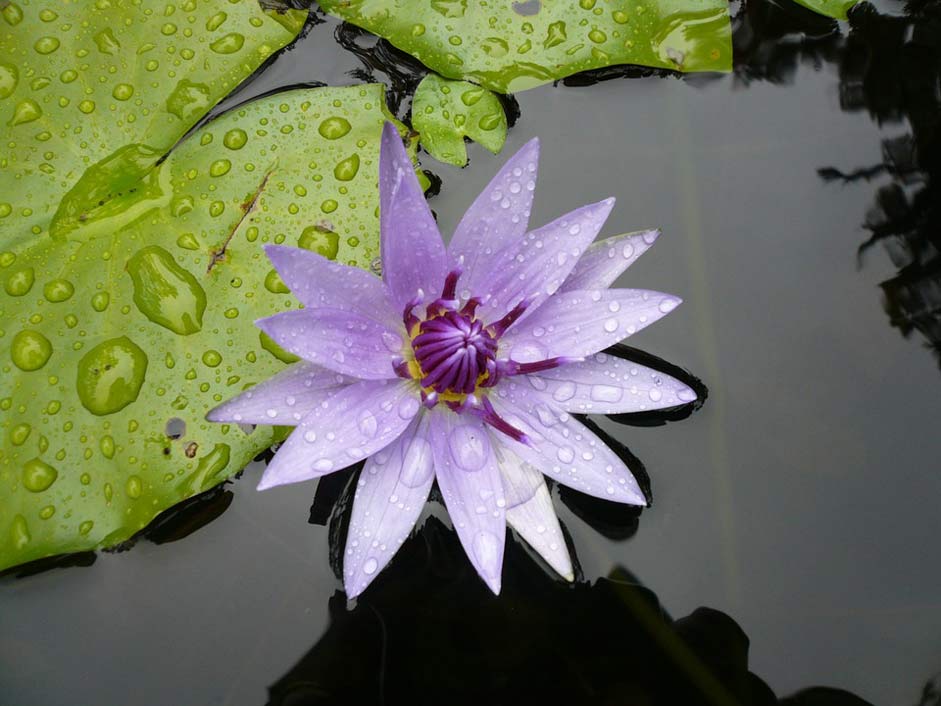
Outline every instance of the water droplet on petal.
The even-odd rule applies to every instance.
[[[448,441],[452,458],[458,467],[467,471],[477,471],[484,466],[490,454],[490,442],[485,432],[479,427],[466,424],[460,424],[451,430]]]

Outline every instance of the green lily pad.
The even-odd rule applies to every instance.
[[[848,16],[848,11],[861,0],[794,0],[799,4],[819,14],[836,19],[845,20]]]
[[[274,95],[233,110],[193,133],[150,172],[117,215],[83,220],[65,241],[46,237],[0,254],[0,368],[5,382],[0,407],[4,451],[0,463],[0,569],[52,554],[110,546],[129,538],[163,510],[226,479],[280,437],[277,427],[259,427],[248,433],[240,427],[207,423],[203,417],[212,406],[280,370],[289,357],[254,328],[254,319],[299,306],[263,255],[264,243],[300,245],[342,262],[368,267],[378,260],[378,154],[382,124],[389,118],[382,85],[304,89]]]
[[[428,74],[417,87],[412,106],[412,127],[420,133],[420,143],[431,155],[440,161],[458,166],[463,166],[468,162],[464,137],[471,138],[496,155],[502,149],[507,135],[507,118],[499,100],[491,91],[467,82],[444,79],[434,74]]]
[[[444,77],[470,80],[497,92],[517,92],[579,72],[619,64],[632,64],[683,71],[730,71],[732,59],[731,32],[727,0],[520,0],[509,2],[493,0],[431,0],[419,4],[408,0],[320,0],[321,7],[331,14],[385,38]]]
[[[45,236],[64,237],[96,206],[128,191],[210,108],[259,67],[268,56],[294,39],[306,20],[307,11],[263,11],[256,1],[233,3],[198,3],[193,0],[106,0],[66,3],[20,0],[0,3],[0,115],[5,146],[0,158],[0,177],[5,185],[0,198],[0,239]],[[79,183],[84,175],[106,186],[96,191]],[[63,193],[78,191],[60,203]]]
[[[291,357],[256,331],[253,319],[298,305],[268,264],[261,247],[266,242],[294,243],[347,263],[369,266],[378,258],[377,169],[380,128],[388,116],[382,86],[291,91],[236,108],[173,146],[220,99],[299,32],[307,12],[265,12],[254,2],[214,3],[99,0],[93,3],[0,3],[0,128],[5,149],[0,155],[0,343],[0,569],[54,554],[111,546],[127,539],[170,506],[219,483],[280,437],[278,428],[242,429],[204,422],[205,412],[220,401],[279,370]]]

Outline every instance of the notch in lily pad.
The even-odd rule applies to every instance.
[[[507,132],[507,119],[501,103],[495,94],[484,88],[465,81],[449,80],[432,73],[427,75],[418,86],[413,100],[412,117],[413,126],[420,134],[420,141],[425,150],[440,161],[458,166],[463,166],[468,162],[464,137],[472,139],[494,154],[499,153],[505,143]]]

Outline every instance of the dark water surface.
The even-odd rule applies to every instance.
[[[218,518],[177,542],[139,542],[128,552],[100,554],[92,565],[3,578],[0,602],[0,703],[15,705],[353,703],[396,703],[407,693],[417,702],[504,703],[482,694],[498,683],[506,701],[569,696],[577,703],[765,703],[771,698],[748,669],[781,697],[815,685],[840,687],[875,705],[914,705],[941,668],[941,432],[941,375],[937,353],[941,329],[939,62],[941,14],[935,4],[911,4],[919,20],[906,19],[903,5],[888,1],[857,10],[841,25],[761,1],[737,7],[736,73],[725,77],[620,77],[592,85],[550,85],[517,95],[520,115],[499,158],[471,145],[469,168],[448,168],[425,156],[423,163],[443,180],[433,205],[446,234],[504,159],[534,135],[543,139],[542,173],[533,216],[534,225],[609,194],[619,198],[604,235],[656,226],[665,234],[619,283],[674,292],[687,302],[674,314],[629,342],[701,376],[711,391],[705,407],[685,421],[650,427],[598,422],[643,461],[651,478],[654,504],[638,516],[554,495],[584,577],[575,589],[553,582],[514,540],[504,568],[505,595],[494,601],[469,570],[447,528],[434,519],[355,606],[348,609],[329,560],[331,528],[309,523],[316,482],[255,493],[259,463],[202,506]],[[318,25],[222,107],[286,86],[311,81],[349,85],[363,62],[334,41],[335,22]],[[321,490],[313,519],[328,523],[324,502],[343,491],[336,481]],[[374,43],[352,32],[346,37],[368,51]],[[174,525],[160,539],[187,530]],[[427,514],[447,518],[434,504]]]

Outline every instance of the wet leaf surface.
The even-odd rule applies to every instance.
[[[421,145],[434,157],[440,161],[462,167],[468,162],[464,138],[471,138],[496,155],[502,149],[507,133],[507,119],[500,101],[491,91],[467,82],[446,80],[434,74],[428,74],[418,86],[412,103],[412,123],[415,130],[419,132]]]
[[[204,422],[208,409],[247,386],[275,373],[289,358],[255,329],[254,319],[298,306],[261,251],[266,242],[297,244],[343,262],[367,266],[378,257],[376,182],[379,134],[386,115],[381,85],[297,90],[262,99],[232,111],[195,132],[147,176],[153,187],[130,208],[139,216],[115,229],[113,219],[93,219],[76,230],[76,239],[61,243],[47,238],[8,255],[0,313],[10,358],[3,364],[9,391],[2,400],[6,426],[2,481],[10,499],[3,506],[2,565],[9,565],[55,553],[116,544],[147,525],[159,511],[218,484],[279,438],[275,427],[259,427],[247,434],[241,428]]]
[[[305,13],[270,16],[251,3],[225,6],[227,17],[192,8],[160,5],[160,23],[151,7],[114,9],[139,24],[125,25],[108,12],[95,10],[87,18],[52,16],[24,4],[19,24],[10,23],[12,3],[5,7],[6,31],[16,39],[9,57],[22,75],[1,105],[14,114],[24,98],[22,79],[47,73],[61,82],[52,52],[25,59],[43,25],[74,24],[77,33],[57,32],[65,60],[83,52],[104,64],[84,67],[75,83],[113,75],[127,81],[138,65],[107,70],[115,44],[124,47],[113,59],[132,61],[134,42],[147,46],[168,73],[136,88],[132,122],[97,93],[82,91],[97,105],[80,120],[65,113],[57,98],[43,103],[44,114],[28,124],[11,119],[4,128],[14,147],[2,163],[17,217],[3,224],[0,263],[0,338],[3,342],[2,455],[0,462],[0,569],[55,554],[112,546],[130,538],[166,508],[217,485],[280,437],[278,428],[243,429],[204,422],[205,412],[223,399],[276,372],[290,358],[253,328],[254,319],[298,305],[265,259],[261,246],[269,241],[298,245],[347,263],[368,266],[378,257],[376,170],[380,129],[387,115],[382,86],[297,90],[267,97],[235,109],[197,130],[163,158],[167,150],[221,97],[293,35]],[[173,112],[180,86],[204,82],[208,91],[193,109]],[[38,168],[33,131],[49,131],[51,173]],[[195,73],[187,73],[186,42],[168,43],[192,26]],[[240,26],[245,25],[243,41],[225,39]],[[160,31],[173,20],[178,32]]]
[[[419,4],[404,0],[322,0],[321,7],[331,14],[381,36],[446,78],[466,79],[501,93],[520,91],[583,71],[619,64],[632,64],[681,71],[730,71],[732,63],[731,32],[727,0],[642,0],[638,3],[571,0],[550,3],[543,0],[506,3],[489,0],[469,4],[466,0],[428,0]]]

